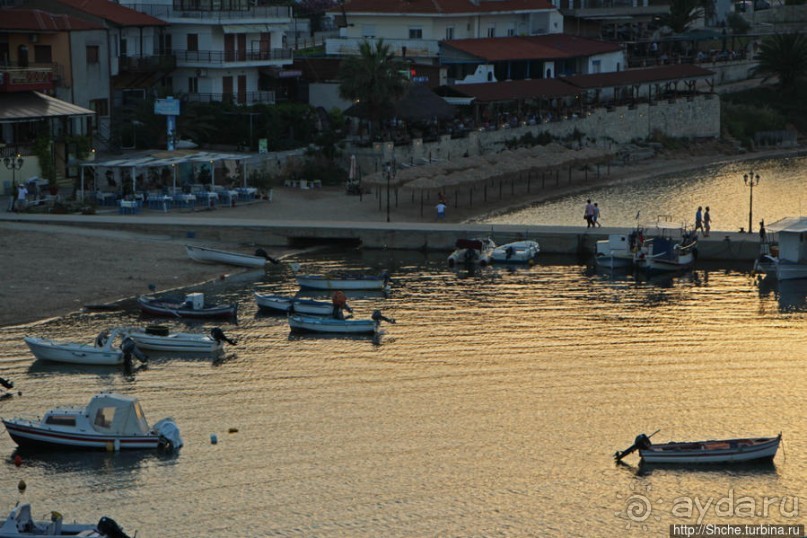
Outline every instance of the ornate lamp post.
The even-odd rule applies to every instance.
[[[749,187],[750,191],[749,210],[749,218],[748,233],[752,233],[752,229],[753,195],[753,188],[759,184],[760,180],[760,176],[757,173],[756,176],[753,171],[751,171],[743,176],[744,180],[744,184]]]
[[[16,201],[14,198],[13,191],[16,186],[16,171],[21,169],[24,163],[24,159],[18,153],[15,157],[11,157],[7,156],[3,158],[3,163],[7,169],[12,170],[12,191],[11,200],[9,208],[9,211],[13,210]]]
[[[391,180],[395,178],[397,171],[397,167],[394,159],[391,163],[387,163],[386,168],[387,189],[386,221],[390,223],[390,186]]]

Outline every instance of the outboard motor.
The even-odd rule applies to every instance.
[[[211,336],[215,341],[220,342],[225,342],[232,345],[236,345],[237,341],[231,339],[226,336],[222,329],[218,327],[214,327],[210,332]]]
[[[137,348],[136,344],[131,337],[126,337],[122,342],[120,347],[124,354],[124,359],[127,363],[131,361],[131,357],[133,356],[142,362],[144,362],[147,360],[147,356],[143,352]]]
[[[7,389],[11,389],[14,387],[14,383],[4,378],[0,377],[0,385]]]
[[[98,532],[108,538],[131,538],[123,530],[121,526],[111,518],[104,516],[99,521],[96,527]]]
[[[376,323],[380,323],[381,321],[385,321],[394,324],[397,322],[392,318],[385,317],[381,312],[380,310],[374,310],[371,317]]]

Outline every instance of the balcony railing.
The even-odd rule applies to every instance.
[[[253,6],[249,0],[175,0],[173,5],[141,3],[131,3],[124,0],[120,3],[134,10],[162,19],[181,18],[194,18],[208,20],[212,22],[227,21],[234,19],[256,19],[253,23],[262,23],[269,19],[292,20],[292,8],[288,6]]]
[[[177,63],[182,64],[192,63],[195,64],[218,64],[244,62],[253,62],[283,60],[293,60],[293,51],[290,47],[285,49],[273,49],[269,51],[238,50],[234,51],[209,50],[205,51],[174,51]]]
[[[54,89],[54,65],[44,67],[0,67],[0,92],[6,93],[28,91],[48,91]]]
[[[173,54],[169,55],[157,55],[137,57],[133,56],[119,56],[119,67],[120,71],[124,71],[138,73],[146,73],[160,71],[168,71],[173,70],[176,66],[176,57]]]
[[[187,102],[210,103],[217,102],[231,104],[245,105],[258,104],[275,104],[275,92],[271,91],[253,91],[255,92],[233,93],[196,93],[186,94],[182,96],[182,100]]]

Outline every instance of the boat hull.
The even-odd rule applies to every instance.
[[[289,325],[292,331],[299,332],[312,332],[334,334],[371,334],[377,332],[379,324],[372,320],[357,320],[353,319],[345,320],[339,320],[328,318],[293,315],[289,317]]]
[[[640,449],[639,452],[643,462],[648,463],[679,464],[715,464],[771,461],[775,456],[781,440],[781,436],[753,440],[743,439],[738,439],[719,441],[709,441],[690,443],[671,443],[659,445],[654,445],[648,449]]]
[[[36,359],[71,364],[109,366],[123,364],[123,352],[115,349],[106,350],[85,344],[60,343],[45,339],[30,337],[25,337],[24,340]]]
[[[136,436],[118,436],[91,434],[85,434],[80,432],[62,430],[54,428],[46,429],[31,421],[16,419],[10,419],[2,421],[11,438],[19,447],[50,449],[70,449],[101,450],[118,449],[122,450],[147,449],[157,449],[160,445],[161,441],[158,435]]]
[[[490,261],[494,263],[510,264],[527,263],[534,263],[540,251],[539,243],[532,241],[518,241],[499,246],[493,249],[490,255]]]
[[[275,295],[255,293],[256,304],[261,310],[269,312],[286,313],[290,310],[294,301],[294,298],[290,297]]]
[[[300,287],[308,289],[327,290],[340,290],[344,291],[351,290],[384,290],[387,286],[387,280],[382,277],[373,277],[369,276],[352,278],[332,278],[316,275],[298,275],[296,279]]]
[[[138,305],[144,314],[157,317],[187,318],[204,319],[223,319],[236,317],[237,313],[237,304],[224,305],[206,306],[200,309],[195,309],[184,307],[182,303],[163,301],[157,299],[140,297],[138,300]]]
[[[195,261],[203,263],[210,263],[215,264],[217,263],[252,268],[261,268],[265,266],[267,262],[266,258],[252,255],[235,253],[203,247],[185,245],[186,251],[189,257]]]
[[[312,300],[302,299],[295,299],[292,305],[293,312],[297,314],[320,316],[329,316],[333,314],[334,305],[330,302]]]
[[[132,338],[139,349],[146,350],[168,352],[209,353],[215,353],[221,351],[223,347],[221,343],[206,335],[190,333],[172,333],[165,336],[150,334],[143,332],[132,332],[127,335]]]
[[[778,280],[788,280],[803,279],[807,278],[807,264],[795,263],[780,259],[776,266],[776,275]]]

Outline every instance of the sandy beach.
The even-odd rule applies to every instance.
[[[76,311],[88,304],[106,304],[149,292],[150,287],[160,292],[219,279],[224,275],[240,272],[236,267],[198,264],[188,258],[183,247],[185,241],[167,237],[71,227],[0,221],[0,248],[5,253],[0,259],[0,268],[6,283],[0,289],[0,326],[26,324]],[[183,217],[214,219],[236,218],[278,220],[334,220],[364,222],[381,222],[386,220],[386,198],[373,193],[361,197],[345,195],[344,189],[336,187],[308,190],[280,187],[273,190],[271,201],[263,200],[235,207],[182,213]],[[530,195],[503,196],[471,208],[449,204],[447,222],[462,222],[478,219],[487,214],[505,211],[575,192],[584,196],[588,188],[695,169],[722,162],[796,154],[799,150],[739,154],[734,155],[713,151],[703,155],[683,154],[663,154],[655,158],[612,167],[610,175],[592,176],[585,182],[540,190]],[[396,208],[394,195],[390,210],[390,222],[433,222],[435,199],[423,204],[401,197]],[[247,246],[239,245],[216,245],[220,247],[248,252]],[[294,254],[275,251],[269,255]]]

